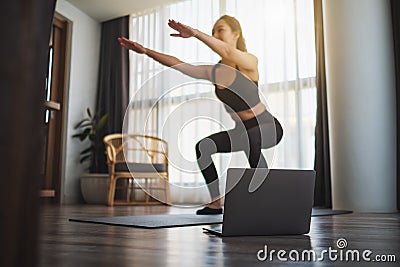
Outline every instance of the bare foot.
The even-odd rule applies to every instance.
[[[223,207],[222,204],[222,203],[221,199],[216,199],[218,200],[215,200],[208,204],[207,207],[215,209],[218,209]]]

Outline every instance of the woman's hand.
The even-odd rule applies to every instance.
[[[196,35],[196,30],[188,26],[170,19],[168,22],[168,25],[173,29],[179,32],[179,33],[174,34],[170,34],[170,36],[177,37],[187,38],[192,37]]]
[[[124,37],[119,37],[118,40],[121,46],[125,48],[133,51],[140,54],[146,53],[146,48],[141,45],[138,43],[130,40]]]

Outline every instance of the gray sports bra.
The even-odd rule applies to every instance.
[[[249,79],[243,75],[239,70],[235,72],[236,77],[232,84],[226,88],[218,89],[216,82],[216,68],[221,64],[219,63],[213,67],[212,72],[212,81],[215,86],[215,93],[219,100],[220,100],[225,104],[225,108],[229,113],[243,111],[251,108],[258,104],[260,101],[258,89],[258,83]]]

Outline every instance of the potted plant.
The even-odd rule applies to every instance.
[[[89,144],[83,148],[80,153],[80,164],[89,163],[88,172],[81,177],[81,191],[85,202],[93,204],[105,204],[107,199],[108,177],[107,170],[104,170],[99,162],[101,162],[101,157],[105,157],[104,150],[103,138],[105,134],[107,119],[108,121],[108,113],[101,117],[97,114],[93,115],[89,108],[86,109],[87,116],[76,124],[74,128],[79,131],[71,137],[77,138],[84,144]]]

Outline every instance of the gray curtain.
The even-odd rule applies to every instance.
[[[128,51],[119,45],[117,38],[123,36],[128,38],[129,32],[129,16],[125,16],[120,18],[108,21],[102,23],[99,73],[96,111],[100,118],[105,114],[109,115],[104,135],[111,133],[120,133],[122,130],[123,119],[129,100],[129,56]],[[107,173],[106,159],[104,153],[104,147],[101,147],[98,152],[99,157],[98,168],[95,172],[100,172]]]
[[[329,138],[329,133],[327,107],[326,76],[325,63],[324,39],[322,5],[322,0],[314,0],[315,39],[316,53],[316,70],[317,108],[317,113],[315,133],[315,157],[314,168],[316,171],[316,179],[314,195],[314,206],[319,206],[328,208],[332,208],[331,193],[330,157]]]
[[[392,19],[393,29],[394,48],[395,62],[395,67],[396,89],[396,94],[397,126],[397,160],[400,161],[400,0],[391,0]],[[400,167],[397,163],[397,209],[400,210]]]
[[[0,2],[0,30],[1,34],[0,51],[0,146],[1,150],[0,157],[0,245],[1,249],[0,266],[38,266],[38,244],[39,192],[42,175],[44,138],[45,84],[48,62],[48,47],[53,16],[56,0],[41,1],[35,0],[5,0]]]

